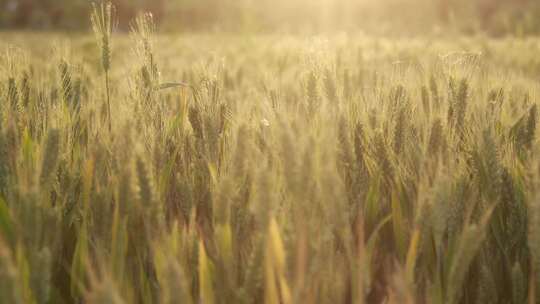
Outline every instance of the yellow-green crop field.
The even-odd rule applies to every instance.
[[[107,9],[94,15],[95,34],[0,33],[0,303],[145,303],[258,303],[275,304],[312,303],[503,303],[522,304],[540,301],[540,148],[537,131],[540,66],[540,41],[536,39],[465,37],[382,38],[364,35],[300,36],[221,34],[154,35],[150,16],[140,17],[131,33],[110,33]]]

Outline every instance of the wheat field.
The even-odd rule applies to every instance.
[[[539,39],[464,37],[383,38],[366,35],[298,36],[223,34],[156,34],[151,14],[140,15],[129,33],[112,33],[114,13],[107,5],[95,7],[92,19],[95,35],[0,33],[0,238],[0,303],[267,303],[441,303],[539,303],[540,294],[540,162],[537,130],[540,63]]]

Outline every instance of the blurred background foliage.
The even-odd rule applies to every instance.
[[[226,31],[279,31],[296,32],[347,31],[363,30],[373,32],[396,33],[408,33],[431,32],[450,29],[463,33],[472,33],[485,32],[492,35],[525,35],[538,34],[540,30],[540,3],[536,0],[112,0],[118,9],[119,29],[127,29],[130,21],[140,11],[152,11],[162,30],[173,31],[211,30]],[[0,0],[0,29],[6,29],[79,30],[89,28],[88,17],[92,1],[86,0]]]

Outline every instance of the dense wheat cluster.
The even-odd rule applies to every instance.
[[[348,35],[325,38],[225,35],[155,35],[151,15],[142,15],[133,23],[131,34],[111,34],[114,11],[108,6],[94,8],[94,35],[69,39],[63,36],[2,34],[0,65],[0,303],[284,303],[537,303],[540,299],[540,162],[536,132],[540,43],[536,40],[445,39],[429,38],[401,40]]]

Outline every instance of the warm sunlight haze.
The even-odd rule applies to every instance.
[[[540,92],[540,1],[529,0],[0,0],[0,304],[540,304],[540,147],[538,127]]]

